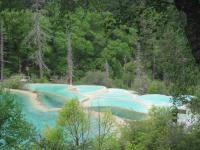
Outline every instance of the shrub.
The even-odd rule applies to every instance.
[[[24,85],[24,83],[20,80],[22,79],[22,75],[16,75],[12,76],[8,79],[6,79],[2,82],[1,86],[5,88],[20,89],[22,89]]]
[[[169,94],[169,90],[170,86],[168,88],[163,81],[157,80],[151,80],[148,76],[144,75],[139,78],[137,78],[134,80],[133,87],[134,90],[137,91],[142,94],[146,93],[153,94]]]
[[[97,71],[94,72],[90,71],[86,73],[85,77],[82,78],[80,82],[83,84],[92,84],[97,85],[110,86],[111,84],[111,80],[109,79],[108,81],[105,76],[105,72]]]
[[[134,88],[132,89],[142,94],[146,93],[147,92],[150,81],[151,80],[147,77],[149,76],[144,75],[139,78],[135,78],[134,82],[132,87]]]
[[[168,94],[168,91],[166,86],[164,82],[158,80],[154,80],[150,82],[149,81],[148,90],[147,88],[147,93],[154,94],[158,93],[161,94]]]
[[[48,83],[49,81],[47,77],[46,76],[42,78],[32,78],[32,82],[35,83]]]
[[[124,84],[123,80],[119,79],[115,79],[113,80],[112,80],[110,85],[111,87],[122,88],[127,89],[128,88],[127,85]]]
[[[31,144],[35,141],[36,135],[35,129],[34,128],[31,124],[26,121],[24,117],[21,109],[20,106],[15,100],[13,95],[7,91],[0,89],[0,137],[1,140],[0,145],[0,149],[4,150],[19,149],[30,149]],[[3,146],[2,143],[1,143],[3,140]]]

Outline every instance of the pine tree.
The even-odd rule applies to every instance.
[[[34,13],[33,20],[33,28],[25,39],[25,42],[30,44],[33,45],[36,50],[34,56],[36,64],[40,67],[39,68],[40,78],[42,78],[44,74],[44,71],[49,71],[49,70],[44,61],[44,50],[46,45],[46,41],[48,37],[48,36],[43,30],[40,23],[41,12],[41,8],[42,6],[45,2],[45,0],[34,0],[34,4],[32,5],[33,13]]]
[[[67,73],[69,81],[69,84],[72,85],[73,83],[73,61],[72,57],[73,59],[72,52],[71,38],[71,34],[68,30],[67,32],[67,46],[68,44],[67,53],[67,59],[68,69]]]
[[[4,78],[4,32],[5,28],[4,30],[4,24],[3,20],[1,20],[0,25],[0,52],[1,58],[0,56],[1,61],[0,59],[1,63],[1,78],[0,76],[1,82]]]
[[[105,76],[107,83],[109,80],[109,65],[107,60],[106,59],[105,66]]]

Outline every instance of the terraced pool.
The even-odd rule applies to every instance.
[[[169,106],[171,105],[171,101],[172,97],[170,96],[163,95],[157,94],[145,94],[147,95],[142,95],[138,97],[144,102],[144,103],[148,105],[161,106]]]
[[[98,97],[94,98],[91,102],[90,106],[93,107],[103,107],[107,106],[114,107],[118,107],[120,108],[132,110],[143,113],[147,113],[148,111],[146,107],[145,109],[145,105],[140,104],[142,103],[138,103],[134,100],[134,96],[132,94],[125,90],[119,89],[110,89],[110,92],[105,94],[103,94]]]
[[[132,111],[144,114],[148,113],[149,107],[153,105],[158,106],[170,106],[171,98],[170,96],[155,94],[140,95],[133,94],[126,90],[122,89],[108,89],[104,86],[88,85],[79,85],[75,86],[77,90],[71,91],[69,89],[69,85],[65,84],[28,84],[24,87],[32,92],[37,92],[38,96],[37,100],[39,100],[41,104],[45,107],[49,109],[56,108],[61,108],[67,100],[77,98],[80,102],[87,97],[91,95],[93,96],[89,100],[88,107],[95,108],[101,107],[101,108],[105,107],[109,107],[113,109],[116,115],[118,113],[117,109],[121,112]],[[24,95],[15,95],[17,102],[21,103],[23,112],[27,120],[32,123],[41,131],[46,125],[51,126],[55,123],[57,112],[55,111],[42,112],[34,107],[29,98]]]
[[[70,85],[64,84],[27,84],[25,87],[29,90],[41,93],[43,93],[43,95],[49,95],[55,97],[60,97],[62,99],[73,99],[75,98],[80,99],[82,98],[81,94],[74,92],[72,92],[68,90],[69,86]]]
[[[46,126],[51,126],[55,125],[55,123],[57,116],[57,112],[44,112],[37,110],[39,109],[34,108],[29,98],[25,95],[20,94],[16,93],[14,93],[14,97],[17,102],[21,106],[22,110],[22,114],[23,113],[26,120],[34,125],[38,131],[42,131]]]
[[[106,87],[103,86],[89,85],[76,85],[78,86],[74,86],[78,89],[79,92],[83,94],[92,93],[102,89]]]

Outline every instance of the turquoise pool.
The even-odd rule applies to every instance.
[[[39,101],[46,107],[51,109],[52,108],[61,108],[64,104],[66,100],[64,99],[62,98],[64,97],[60,97],[56,95],[47,93],[39,93],[38,98]]]
[[[131,94],[129,91],[122,89],[117,89],[111,88],[113,89],[108,89],[108,93],[105,89],[106,93],[100,94],[92,98],[89,105],[91,107],[111,107],[120,108],[124,109],[131,110],[142,113],[148,113],[148,108],[150,108],[146,106],[152,105],[159,106],[170,106],[171,102],[171,96],[162,95],[158,94],[149,94],[140,96],[135,94]],[[74,98],[78,98],[80,102],[84,97],[105,88],[104,86],[88,85],[76,85],[77,91],[68,91],[69,85],[65,84],[26,84],[26,88],[31,91],[36,91],[38,94],[38,100],[46,107],[50,109],[53,108],[60,108],[64,105],[65,101]],[[28,97],[21,95],[15,95],[15,99],[21,104],[24,115],[27,120],[32,123],[36,126],[38,130],[42,131],[47,125],[50,126],[54,125],[57,117],[57,112],[42,112],[38,109],[34,108]]]
[[[169,106],[171,105],[171,101],[172,97],[170,96],[163,95],[157,94],[149,94],[140,96],[139,97],[144,103],[148,105],[161,106]]]
[[[110,92],[106,94],[102,94],[102,95],[98,97],[93,99],[91,102],[90,106],[93,107],[101,107],[105,106],[114,107],[118,107],[126,109],[132,110],[143,113],[147,113],[148,112],[147,108],[143,105],[134,101],[134,96],[127,91],[126,90],[118,89],[110,89]]]
[[[56,121],[58,114],[58,112],[57,111],[51,112],[44,112],[39,110],[34,107],[33,106],[28,96],[22,94],[16,93],[15,92],[11,94],[13,95],[15,100],[19,105],[22,109],[22,114],[23,114],[25,119],[33,125],[39,133],[42,133],[47,126],[50,127],[51,127],[56,125]],[[91,126],[94,128],[91,128],[91,135],[89,136],[95,136],[93,135],[97,133],[97,128],[94,127],[97,126],[97,122],[96,118],[95,118],[91,116],[90,119]],[[53,104],[47,104],[51,106]],[[53,103],[55,103],[54,101]]]
[[[60,97],[62,99],[66,99],[64,100],[71,99],[76,99],[76,98],[80,100],[81,100],[82,96],[80,93],[74,92],[68,90],[69,86],[70,85],[64,84],[27,84],[25,87],[29,90],[34,91],[48,95]]]
[[[22,113],[23,113],[26,120],[31,123],[35,126],[37,130],[41,132],[46,126],[51,126],[55,125],[56,120],[57,116],[57,112],[44,112],[40,111],[33,107],[32,103],[30,102],[29,97],[26,96],[21,94],[14,94],[14,97],[17,102],[21,107],[22,109]]]
[[[106,87],[102,86],[90,85],[77,85],[76,87],[80,93],[84,94],[91,93],[95,92],[104,88]]]

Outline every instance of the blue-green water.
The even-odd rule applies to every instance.
[[[80,99],[82,98],[81,94],[76,92],[72,92],[68,90],[69,86],[70,85],[64,84],[27,84],[26,87],[28,90],[39,92],[39,93],[43,93],[47,95],[52,95],[53,97],[53,95],[61,98],[62,99]]]
[[[21,94],[17,93],[13,93],[14,98],[18,104],[19,104],[22,109],[22,114],[23,114],[25,119],[34,126],[39,133],[42,133],[46,127],[50,127],[55,126],[57,117],[58,116],[58,112],[43,112],[39,110],[34,107],[33,106],[28,96]],[[95,118],[91,116],[90,119],[90,124],[92,127],[90,130],[91,135],[89,135],[90,137],[94,136],[97,132],[97,128],[94,127],[97,126],[97,122],[96,118]]]
[[[92,107],[99,107],[97,106],[102,107],[106,106],[113,107],[117,107],[127,109],[132,110],[143,113],[147,113],[148,111],[145,107],[140,104],[135,102],[125,101],[117,99],[108,99],[100,98],[98,99],[94,99],[91,104]]]
[[[59,96],[47,93],[39,93],[38,98],[39,101],[44,105],[46,106],[44,107],[51,108],[61,108],[64,104],[66,101],[67,100],[62,97],[59,97]]]
[[[26,96],[21,94],[14,94],[14,97],[17,102],[21,107],[22,109],[22,113],[23,113],[26,120],[34,125],[38,131],[42,131],[46,126],[51,126],[55,125],[55,123],[57,116],[57,112],[43,112],[33,107],[32,103],[30,102],[29,97]]]
[[[102,106],[118,107],[126,109],[133,110],[138,112],[147,113],[148,111],[143,105],[134,101],[134,97],[128,91],[120,89],[112,89],[111,92],[104,94],[98,97],[93,99],[90,106],[95,107],[99,107],[97,106],[104,107]]]
[[[124,109],[132,110],[143,113],[148,113],[148,109],[144,106],[146,105],[165,106],[169,106],[171,102],[171,97],[163,95],[155,94],[149,94],[140,96],[138,95],[131,94],[129,91],[121,89],[109,89],[108,93],[101,94],[91,100],[90,106],[93,107],[99,107],[97,106],[104,107],[104,106],[111,107],[118,107]],[[77,91],[69,91],[69,85],[65,84],[27,84],[26,87],[28,90],[38,92],[38,99],[45,107],[50,108],[61,108],[67,100],[77,98],[80,102],[86,94],[89,94],[95,92],[106,87],[101,86],[97,86],[81,85],[74,86],[77,88]],[[39,131],[42,131],[46,126],[50,126],[54,125],[57,117],[57,112],[42,112],[38,109],[34,108],[29,98],[24,95],[15,95],[15,99],[21,104],[24,115],[27,120],[35,125]],[[142,102],[138,102],[139,99]],[[134,99],[137,98],[137,100]]]
[[[76,87],[80,93],[84,94],[88,93],[92,93],[102,89],[106,87],[102,86],[90,85],[77,85]]]
[[[90,93],[94,92],[103,88],[103,86],[77,86],[78,92],[73,92],[68,90],[69,86],[70,85],[64,84],[29,84],[25,85],[25,88],[31,91],[39,93],[38,94],[38,100],[46,107],[51,109],[52,108],[61,108],[67,100],[73,99],[77,99],[80,100],[84,97],[83,93]],[[37,129],[37,130],[41,131],[47,126],[53,126],[55,123],[57,115],[57,112],[43,112],[34,107],[33,106],[29,98],[25,95],[17,93],[14,93],[15,100],[19,103],[22,108],[22,111],[24,115],[26,120],[34,125]]]
[[[148,95],[143,95],[138,97],[145,103],[149,105],[160,106],[169,106],[171,103],[171,98],[173,97],[164,95],[156,94],[146,94]]]

